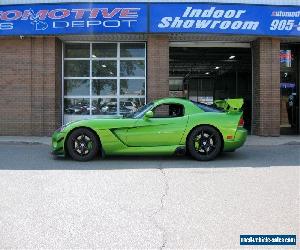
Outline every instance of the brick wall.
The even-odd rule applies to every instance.
[[[260,38],[252,43],[253,55],[253,106],[252,129],[252,134],[263,136],[280,136],[280,40],[271,38]]]
[[[22,39],[18,38],[0,38],[0,91],[1,95],[0,102],[0,135],[50,135],[61,123],[61,42],[55,37],[39,37]],[[279,136],[280,132],[280,65],[279,60],[280,40],[269,38],[260,38],[253,42],[252,46],[253,50],[253,117],[252,122],[253,134],[267,136]],[[167,35],[149,35],[147,39],[147,101],[169,96],[169,40]]]
[[[147,102],[158,98],[169,97],[169,40],[168,36],[162,35],[149,35],[147,42]]]
[[[61,44],[55,37],[48,37],[24,38],[22,39],[18,38],[0,38],[0,55],[1,59],[0,64],[0,88],[1,92],[0,105],[0,135],[34,135],[38,136],[45,135],[49,135],[59,126],[61,118],[60,100],[59,100],[61,89],[60,79],[61,71],[61,49]]]

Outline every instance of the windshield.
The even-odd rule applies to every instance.
[[[152,109],[153,105],[153,102],[151,102],[141,107],[136,111],[131,113],[127,113],[124,117],[129,118],[139,118],[143,117],[146,112]]]

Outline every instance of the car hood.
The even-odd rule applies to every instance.
[[[79,120],[69,123],[65,126],[65,130],[67,131],[77,127],[90,127],[93,129],[109,129],[131,127],[137,122],[137,119],[129,118],[118,117],[115,117],[111,118],[94,118]]]

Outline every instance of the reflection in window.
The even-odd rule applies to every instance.
[[[88,115],[90,114],[90,110],[89,99],[81,98],[73,99],[65,98],[64,101],[64,110],[65,114],[74,115]]]
[[[93,44],[92,57],[99,57],[103,58],[107,57],[108,58],[117,57],[117,44],[115,43],[101,43],[97,44]]]
[[[117,93],[117,80],[111,79],[102,79],[100,80],[93,80],[92,89],[92,94],[95,95],[116,95]]]
[[[145,44],[141,43],[122,43],[120,46],[120,53],[121,57],[145,57]]]
[[[115,116],[133,112],[145,104],[145,86],[146,82],[145,73],[145,56],[146,48],[145,43],[106,43],[66,43],[64,51],[64,106],[65,122],[75,119],[81,119],[80,115],[110,115]],[[78,115],[77,118],[72,116],[74,115]]]
[[[145,99],[143,98],[121,98],[120,101],[120,114],[124,115],[125,114],[137,111],[137,109],[144,105],[145,103]]]
[[[88,96],[90,92],[90,88],[89,83],[91,82],[87,79],[69,79],[64,81],[64,95],[77,96]]]
[[[72,60],[70,61],[65,61],[65,68],[64,76],[67,77],[89,77],[89,61]]]
[[[88,44],[66,44],[65,47],[65,58],[89,58],[90,56],[90,45]]]
[[[297,56],[296,52],[294,48],[289,46],[283,45],[280,51],[280,113],[280,125],[282,134],[292,134],[296,132],[298,126],[299,108],[299,104],[297,91],[298,87],[297,85],[298,77],[298,73]]]
[[[294,62],[294,57],[292,53],[292,50],[280,50],[280,59],[281,67],[291,68],[292,66],[293,60]]]
[[[115,98],[99,98],[97,99],[93,99],[92,102],[92,114],[95,115],[116,115],[117,113],[117,99]]]
[[[113,77],[117,76],[117,61],[105,60],[96,60],[98,61],[93,61],[92,72],[93,73],[93,77]]]
[[[120,94],[123,95],[144,95],[145,93],[145,80],[141,79],[121,79],[120,82]]]
[[[143,60],[128,60],[124,61],[121,61],[120,64],[120,76],[127,76],[134,77],[132,76],[139,77],[144,77],[145,75],[145,61]]]

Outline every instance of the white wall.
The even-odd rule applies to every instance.
[[[155,0],[0,0],[0,5],[24,4],[35,3],[53,3],[72,2],[184,2],[181,0],[167,0],[163,1]],[[257,4],[278,5],[296,5],[300,6],[300,0],[201,0],[190,0],[187,2],[200,2],[198,3],[204,2],[225,3],[236,3],[253,4]]]

